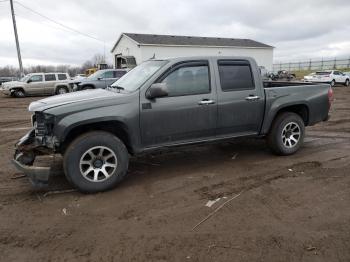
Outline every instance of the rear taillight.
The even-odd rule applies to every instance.
[[[333,89],[330,87],[328,91],[328,96],[329,108],[330,108],[332,103],[334,99],[333,93]]]

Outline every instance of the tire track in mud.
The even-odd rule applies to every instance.
[[[212,184],[208,186],[204,186],[193,191],[201,197],[199,198],[204,199],[213,200],[225,196],[230,196],[237,193],[242,191],[244,192],[264,186],[273,182],[280,179],[292,178],[309,177],[315,179],[321,179],[334,178],[327,176],[321,174],[326,173],[331,169],[322,167],[322,163],[318,161],[308,161],[306,162],[302,162],[291,165],[282,169],[269,170],[269,171],[262,173],[256,173],[253,175],[246,177],[246,176],[235,179],[222,181]],[[337,176],[336,178],[347,177],[345,176]],[[305,171],[307,170],[312,170],[312,173]],[[315,172],[316,169],[319,172]]]
[[[28,126],[30,129],[31,122],[30,124],[30,119],[22,120],[15,119],[13,120],[0,121],[0,127],[2,128],[15,127],[19,126],[23,127],[24,126]]]

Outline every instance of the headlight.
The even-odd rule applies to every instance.
[[[34,113],[31,117],[31,123],[32,127],[36,128],[35,127],[34,125],[35,123],[35,115]]]
[[[32,120],[32,124],[35,131],[36,136],[42,136],[49,135],[52,131],[55,117],[52,115],[40,112],[36,112],[34,116],[33,114]]]

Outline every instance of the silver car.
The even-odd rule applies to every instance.
[[[2,90],[4,94],[16,97],[20,97],[40,95],[45,95],[62,94],[70,92],[68,82],[70,78],[67,73],[33,73],[27,75],[18,81],[13,81],[2,84]]]
[[[87,78],[74,80],[70,82],[70,88],[74,90],[72,91],[77,91],[90,89],[94,89],[105,88],[113,83],[125,74],[127,73],[127,70],[123,69],[106,69],[104,70],[100,70],[96,72],[88,77]]]

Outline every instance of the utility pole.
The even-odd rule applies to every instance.
[[[11,9],[13,24],[15,37],[16,43],[17,53],[19,65],[20,73],[21,77],[25,76],[24,75],[24,72],[22,62],[20,49],[18,37],[17,30],[15,15],[14,10],[13,4],[13,0],[10,0]]]

